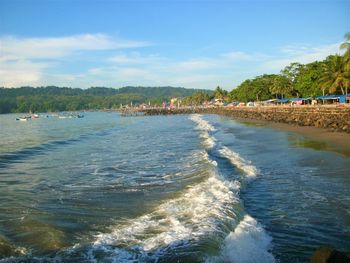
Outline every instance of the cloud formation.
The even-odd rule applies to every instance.
[[[309,62],[324,60],[328,55],[339,53],[339,48],[341,44],[340,42],[338,43],[334,43],[327,45],[323,45],[312,47],[313,46],[297,45],[291,45],[282,47],[280,51],[281,55],[277,57],[274,57],[264,62],[263,65],[267,70],[275,70],[282,69],[288,65],[293,62],[298,62],[304,64],[311,63]]]
[[[1,44],[2,60],[25,59],[51,59],[58,58],[69,55],[74,52],[79,51],[104,50],[136,48],[142,47],[150,45],[150,43],[139,41],[135,41],[120,39],[114,39],[109,36],[102,34],[83,34],[81,35],[76,35],[64,37],[38,38],[21,38],[10,36],[1,37],[0,40]]]
[[[157,86],[166,85],[181,86],[189,88],[214,88],[219,85],[224,88],[231,89],[238,85],[241,81],[266,73],[276,73],[292,62],[308,63],[317,60],[321,60],[332,54],[339,52],[339,43],[334,43],[327,45],[310,46],[306,45],[290,45],[282,47],[273,54],[265,54],[258,51],[251,53],[245,51],[233,50],[209,56],[190,57],[179,59],[171,54],[154,54],[154,47],[150,42],[130,40],[112,37],[104,34],[83,34],[62,37],[22,38],[11,36],[0,37],[0,86],[9,87],[16,87],[24,85],[40,86],[45,85],[60,85],[85,88],[92,86],[106,86],[119,87],[127,85],[134,85]],[[147,52],[149,47],[153,52]]]
[[[88,52],[108,50],[114,50],[138,48],[149,46],[152,44],[144,41],[135,41],[118,38],[113,38],[104,34],[82,34],[63,37],[24,38],[12,36],[4,36],[0,37],[0,86],[13,87],[24,85],[41,85],[41,83],[48,82],[42,79],[45,71],[50,68],[54,68],[60,59],[68,58],[74,60],[71,56],[80,52],[87,52],[86,56],[89,56]],[[57,76],[63,76],[61,80],[74,80],[74,77],[66,78],[67,74],[57,72],[53,77],[57,82]]]

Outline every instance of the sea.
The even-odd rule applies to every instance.
[[[309,262],[314,251],[322,244],[350,254],[350,154],[329,144],[308,139],[302,135],[271,128],[265,125],[241,122],[219,115],[122,116],[114,112],[85,112],[83,118],[61,118],[48,114],[25,121],[16,121],[17,114],[0,114],[0,262],[179,262],[236,263]]]

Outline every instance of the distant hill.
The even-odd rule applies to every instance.
[[[116,108],[122,105],[133,103],[134,105],[138,104],[152,102],[150,103],[160,105],[163,101],[167,101],[171,98],[181,98],[190,96],[196,92],[201,91],[210,95],[214,92],[209,90],[188,89],[177,87],[134,87],[130,86],[117,89],[113,88],[99,87],[92,87],[88,89],[84,89],[52,86],[45,87],[30,87],[10,88],[0,88],[0,113],[23,112],[69,111],[95,109],[107,109]]]

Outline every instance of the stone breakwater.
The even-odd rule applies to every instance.
[[[338,132],[345,132],[350,133],[350,108],[338,106],[337,107],[315,106],[314,107],[308,106],[300,106],[298,107],[245,107],[223,108],[183,108],[167,110],[169,109],[145,109],[141,111],[146,115],[160,115],[183,114],[201,113],[206,114],[216,114],[238,119],[242,119],[259,120],[276,122],[302,126],[312,126]]]

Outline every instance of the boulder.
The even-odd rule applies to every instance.
[[[323,246],[316,250],[312,256],[311,261],[311,263],[350,263],[350,259],[343,253],[329,247]]]

